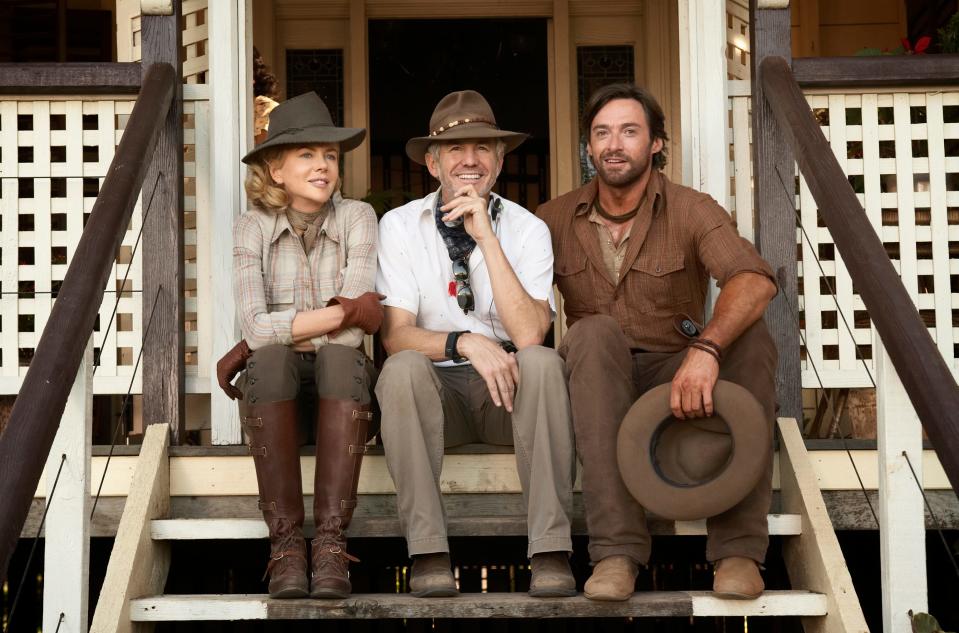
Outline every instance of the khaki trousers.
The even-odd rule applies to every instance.
[[[424,354],[406,350],[390,357],[383,366],[375,391],[383,413],[381,431],[388,468],[396,487],[398,512],[410,555],[449,551],[445,513],[439,483],[445,447],[475,442],[515,446],[515,458],[528,520],[528,556],[543,552],[572,550],[569,519],[575,463],[571,417],[562,359],[551,349],[535,345],[517,352],[520,377],[512,414],[493,404],[485,382],[471,365],[436,367]]]
[[[649,389],[671,381],[686,354],[686,349],[673,353],[631,353],[626,337],[615,320],[607,315],[594,315],[577,321],[567,333],[559,351],[567,364],[577,449],[582,465],[582,490],[590,540],[589,553],[593,563],[612,555],[625,555],[642,565],[648,561],[651,545],[644,510],[626,489],[619,472],[616,455],[616,440],[622,420],[634,402]],[[735,507],[707,520],[707,559],[713,561],[732,556],[748,557],[762,564],[768,545],[767,514],[770,506],[772,485],[772,459],[768,459],[768,467],[756,487]],[[759,400],[772,426],[775,418],[775,386],[776,348],[761,319],[749,328],[725,351],[718,378],[742,385]]]

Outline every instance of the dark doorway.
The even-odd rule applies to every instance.
[[[380,212],[424,195],[437,187],[425,168],[407,159],[404,148],[409,138],[426,134],[432,109],[444,95],[455,90],[474,89],[483,94],[491,104],[499,127],[531,134],[531,138],[506,157],[496,192],[532,210],[549,197],[549,129],[547,32],[545,19],[477,20],[409,20],[369,21],[370,71],[370,120],[372,201]]]

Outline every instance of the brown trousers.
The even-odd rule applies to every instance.
[[[582,489],[590,540],[589,553],[593,563],[612,555],[625,555],[642,565],[648,561],[651,543],[644,510],[626,489],[619,472],[616,456],[616,441],[620,425],[627,411],[642,394],[656,386],[671,381],[686,354],[686,349],[673,353],[631,353],[626,337],[615,320],[607,315],[594,315],[577,321],[566,334],[559,352],[566,361],[577,450],[582,464]],[[768,545],[767,514],[770,506],[772,483],[772,459],[758,485],[735,507],[707,520],[707,559],[713,561],[732,556],[748,557],[762,564]],[[744,386],[760,401],[772,426],[775,418],[775,385],[776,349],[764,323],[761,319],[749,328],[725,351],[718,378]]]

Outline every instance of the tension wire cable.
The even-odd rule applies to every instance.
[[[152,194],[146,209],[143,213],[143,217],[130,257],[120,288],[125,288],[143,232],[148,217],[156,194],[157,188],[162,172],[158,171],[157,176],[152,189]],[[109,322],[103,333],[103,339],[105,339],[111,328],[118,310],[119,304],[122,298],[122,290],[117,292],[116,300],[114,303]],[[100,365],[103,349],[102,344],[94,360],[92,373],[94,377],[97,370]]]
[[[110,448],[101,478],[93,502],[90,517],[92,521],[100,497],[105,479],[116,444],[118,434],[123,418],[123,413],[131,396],[135,378],[140,364],[145,344],[140,347],[130,380],[127,392],[122,402],[120,409],[120,413],[112,435]],[[154,317],[158,303],[159,295],[164,286],[160,285],[157,289],[147,326],[143,335],[143,341],[145,342],[151,331]]]
[[[853,343],[858,358],[862,364],[873,388],[877,389],[876,383],[860,347],[856,341],[851,327],[840,306],[834,290],[828,279],[815,251],[811,240],[802,222],[800,213],[793,202],[794,194],[790,194],[779,167],[776,171],[796,216],[797,222],[821,273],[821,277],[830,293],[837,311],[841,318],[848,334]],[[907,453],[903,451],[903,455],[906,459],[916,484],[927,508],[932,516],[937,532],[956,573],[959,579],[959,566],[956,562],[955,557],[948,545],[940,523],[933,511],[921,483],[917,477]],[[841,432],[839,436],[842,441],[868,502],[868,497],[860,475],[844,437]],[[881,529],[875,513],[870,502],[869,506],[877,525]],[[814,366],[813,362],[807,352],[807,361]],[[832,407],[828,394],[827,399]]]
[[[61,460],[52,486],[46,497],[45,507],[39,524],[18,586],[11,606],[4,633],[8,633],[11,629],[14,615],[31,566],[49,509],[66,459],[66,454],[61,454]]]
[[[811,253],[819,268],[821,276],[846,327],[856,350],[858,356],[862,362],[874,388],[874,382],[858,345],[839,305],[838,299],[832,286],[829,282],[824,270],[802,221],[801,214],[794,201],[795,193],[791,193],[784,180],[781,171],[777,166],[776,171],[787,198],[794,211],[796,221],[810,249]],[[832,399],[824,385],[805,339],[796,309],[787,301],[791,313],[805,345],[807,350],[807,361],[812,368],[838,428],[838,421],[835,408]],[[840,431],[839,438],[856,475],[861,491],[876,525],[877,530],[881,527],[878,518],[860,473],[844,435]]]

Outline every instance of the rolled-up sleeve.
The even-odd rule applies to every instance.
[[[555,316],[556,309],[553,289],[554,257],[550,233],[546,223],[537,218],[524,237],[522,255],[513,270],[525,290],[533,299],[541,301],[546,300],[551,310],[551,316]]]
[[[766,277],[778,288],[775,276],[770,266],[758,253],[753,245],[739,234],[728,213],[714,200],[709,195],[704,197],[691,208],[691,214],[695,229],[694,234],[699,257],[710,276],[716,279],[720,289],[731,278],[742,273],[754,273]]]
[[[250,348],[254,350],[270,344],[292,345],[292,323],[296,313],[295,307],[275,312],[268,312],[264,282],[262,255],[263,240],[268,238],[262,235],[259,223],[253,213],[246,213],[238,219],[234,228],[233,266],[234,284],[234,297],[240,321],[241,331]]]
[[[408,250],[409,243],[404,228],[396,215],[390,213],[386,214],[380,222],[379,233],[378,265],[376,279],[376,290],[387,297],[382,301],[385,306],[401,308],[415,315],[419,312],[419,293],[414,272],[412,268],[412,259]]]

